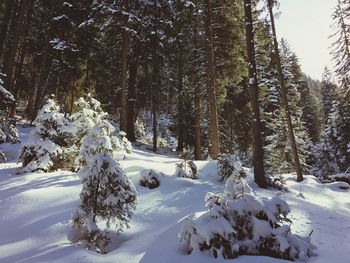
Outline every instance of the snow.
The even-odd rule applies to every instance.
[[[158,263],[198,262],[205,263],[211,262],[258,263],[275,263],[290,262],[268,257],[254,256],[242,256],[231,261],[211,258],[208,254],[198,251],[188,255],[181,249],[178,236],[183,220],[187,216],[193,219],[200,217],[205,209],[204,199],[208,192],[223,192],[225,186],[217,174],[215,161],[195,161],[199,174],[198,181],[174,176],[176,165],[180,160],[171,153],[159,155],[141,148],[134,148],[132,153],[119,162],[139,192],[135,213],[130,222],[130,229],[118,235],[113,235],[109,254],[103,255],[72,244],[67,238],[67,234],[70,229],[70,220],[79,200],[79,194],[82,187],[79,177],[74,173],[66,171],[59,171],[51,173],[31,173],[18,176],[17,171],[21,164],[16,164],[16,154],[20,144],[8,144],[3,149],[9,158],[9,162],[0,165],[0,263],[22,262],[29,263],[51,262],[56,263],[76,262],[91,263],[127,262]],[[317,246],[319,255],[310,259],[310,263],[348,263],[350,256],[350,191],[337,187],[337,183],[320,184],[314,176],[306,176],[302,183],[295,182],[295,174],[285,174],[288,192],[279,192],[275,190],[260,190],[252,181],[252,174],[248,173],[247,180],[258,196],[270,198],[277,196],[288,203],[291,210],[292,232],[304,236],[311,234],[312,243]],[[146,170],[155,169],[163,174],[160,187],[152,190],[139,185],[141,174]],[[31,128],[19,128],[21,142],[27,135]]]
[[[58,21],[63,19],[67,19],[68,21],[68,17],[65,15],[60,15],[62,16],[57,16],[53,18],[53,21]]]
[[[53,49],[62,51],[68,48],[68,46],[66,42],[66,41],[58,39],[59,38],[55,38],[55,39],[50,40],[50,44],[52,45]]]
[[[2,86],[3,83],[1,79],[0,80],[0,93],[1,99],[2,97],[4,101],[8,101],[14,103],[15,101],[15,99],[11,93]]]

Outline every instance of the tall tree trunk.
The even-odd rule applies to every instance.
[[[256,66],[255,57],[255,51],[253,29],[252,9],[251,6],[252,5],[251,0],[244,0],[245,18],[246,39],[247,47],[247,60],[248,64],[249,84],[250,98],[252,110],[252,133],[253,155],[254,174],[254,178],[255,182],[260,186],[258,187],[266,188],[267,184],[266,179],[264,173],[264,167],[263,152],[261,136],[261,126],[259,106],[259,92],[257,82]]]
[[[18,97],[19,97],[20,89],[21,82],[20,81],[22,73],[24,60],[26,53],[26,45],[25,40],[24,40],[20,49],[19,61],[17,62],[18,66],[16,67],[14,75],[15,77],[14,87],[13,90],[13,94],[16,100],[16,103],[10,107],[9,114],[10,117],[14,117],[16,113],[16,109]]]
[[[292,148],[292,153],[294,164],[295,169],[297,174],[297,182],[303,181],[303,177],[297,149],[293,128],[293,126],[290,112],[289,107],[287,95],[287,89],[284,82],[284,78],[282,68],[279,52],[275,26],[273,11],[273,0],[268,0],[268,6],[270,17],[273,36],[274,48],[274,53],[277,66],[278,75],[279,81],[281,88],[281,100],[285,115],[287,124],[287,136]]]
[[[13,20],[11,23],[13,26],[11,34],[6,44],[6,51],[5,56],[3,62],[4,69],[6,76],[5,81],[8,89],[13,90],[14,74],[13,75],[15,66],[16,56],[21,35],[24,27],[23,23],[26,11],[28,9],[30,2],[29,0],[21,0],[18,5],[18,12],[17,16],[14,11],[11,20]]]
[[[206,38],[207,46],[207,69],[208,73],[207,94],[208,119],[209,121],[209,129],[208,133],[209,137],[209,148],[210,158],[217,159],[220,152],[219,130],[218,125],[217,107],[216,88],[215,64],[214,49],[214,44],[212,24],[212,0],[206,0],[206,7],[207,11],[206,24],[207,22],[206,28],[207,40]]]
[[[27,40],[31,26],[32,21],[31,17],[34,5],[34,0],[29,0],[29,6],[26,15],[25,23],[24,28],[24,34],[22,38],[22,41],[19,54],[19,58],[16,64],[17,64],[14,74],[14,84],[13,93],[17,102],[20,93],[22,86],[21,88],[22,83],[19,81],[22,77],[22,72],[24,64],[24,60],[26,56],[27,52],[28,46]],[[14,117],[16,113],[16,109],[17,103],[15,105],[11,106],[10,111],[10,117]]]
[[[201,160],[202,159],[201,152],[201,130],[200,126],[201,118],[200,96],[200,94],[199,85],[195,85],[195,154],[194,152],[196,161],[197,160]]]
[[[135,113],[136,108],[136,79],[137,75],[138,61],[136,60],[134,61],[130,61],[129,68],[129,72],[128,93],[128,120],[127,122],[128,126],[127,133],[127,137],[130,141],[134,142],[136,140],[135,135],[135,122],[137,117]]]
[[[159,42],[158,31],[158,15],[159,9],[158,11],[158,6],[157,4],[153,7],[155,7],[155,20],[153,30],[154,32],[151,37],[152,49],[152,88],[151,86],[152,94],[152,105],[153,127],[152,126],[153,133],[153,151],[156,152],[157,150],[158,130],[157,125],[158,127],[157,114],[158,102],[159,90],[160,86],[159,83],[160,79],[159,75],[160,71],[159,64],[160,63],[158,55]]]
[[[11,17],[12,12],[16,2],[15,0],[7,0],[6,3],[5,8],[6,10],[1,24],[0,33],[0,59],[4,58],[3,57],[4,49],[4,44],[7,38],[8,29]]]
[[[194,118],[195,124],[195,144],[194,151],[195,159],[198,160],[202,160],[201,147],[201,97],[200,84],[198,83],[199,77],[197,76],[197,72],[192,67],[192,78],[191,82],[195,89],[194,92],[195,99],[194,97],[195,103],[195,120]],[[197,20],[198,12],[197,1],[195,1],[195,8],[194,23],[195,25],[193,29],[193,44],[194,48],[193,55],[195,62],[197,59],[199,60],[200,55],[198,51],[199,47],[198,46],[198,27],[197,29],[198,18]]]
[[[181,152],[183,151],[184,145],[184,118],[183,113],[184,115],[183,106],[183,61],[182,55],[183,57],[181,44],[178,44],[178,53],[177,64],[178,68],[177,73],[177,79],[178,99],[178,114],[177,118],[178,122],[177,124],[178,128],[178,144],[176,150],[176,151]]]
[[[127,126],[128,128],[128,102],[127,85],[128,63],[129,41],[129,37],[127,32],[123,32],[122,40],[121,61],[122,70],[121,73],[121,102],[120,123],[120,127],[122,131],[126,132],[128,131]]]
[[[28,95],[27,93],[28,97],[27,99],[28,101],[26,108],[26,114],[28,118],[33,116],[34,112],[35,96],[35,95],[37,91],[35,90],[36,86],[36,85],[33,86],[34,90],[32,90]],[[37,78],[36,74],[33,74],[30,80],[30,83],[34,83],[36,78]]]
[[[36,116],[40,106],[42,98],[44,94],[44,89],[45,83],[51,71],[47,69],[51,68],[51,61],[49,61],[48,46],[49,46],[48,37],[47,37],[45,45],[46,45],[44,52],[41,59],[41,65],[38,78],[36,82],[34,90],[35,90],[35,97],[33,113],[31,117],[32,120],[34,120]]]

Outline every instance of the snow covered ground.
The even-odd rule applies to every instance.
[[[196,162],[199,169],[200,179],[196,181],[172,176],[175,171],[175,163],[180,159],[171,155],[158,155],[137,147],[126,160],[121,161],[121,164],[136,186],[139,194],[136,210],[129,229],[119,235],[114,235],[109,254],[101,255],[74,245],[67,240],[67,233],[70,228],[69,220],[78,202],[81,185],[78,177],[73,173],[65,171],[44,174],[36,173],[17,176],[16,169],[20,166],[15,162],[19,145],[0,145],[9,158],[9,163],[0,164],[0,263],[59,262],[129,263],[138,262],[148,263],[209,262],[227,262],[227,260],[214,259],[204,254],[184,255],[179,249],[179,241],[177,236],[180,230],[181,221],[185,216],[204,210],[204,197],[208,191],[215,192],[222,192],[224,186],[217,175],[215,161],[202,161]],[[350,191],[337,188],[339,183],[321,185],[311,176],[307,176],[301,184],[295,182],[293,175],[286,175],[289,193],[282,193],[277,191],[256,189],[258,195],[271,197],[278,194],[287,201],[291,208],[292,229],[295,234],[308,235],[312,231],[312,241],[318,248],[319,256],[311,258],[310,262],[321,263],[350,263]],[[153,168],[164,173],[160,187],[152,190],[139,186],[140,173]],[[289,262],[266,257],[243,256],[230,262],[243,263],[260,263]],[[21,141],[26,137],[29,129],[22,128],[20,131]],[[255,188],[254,183],[249,183]]]

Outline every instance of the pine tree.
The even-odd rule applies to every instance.
[[[329,180],[329,175],[347,171],[350,166],[350,108],[349,103],[350,99],[349,78],[349,63],[350,59],[349,46],[350,41],[349,26],[346,21],[350,16],[350,6],[347,1],[339,0],[333,16],[335,22],[336,32],[333,36],[336,41],[333,45],[333,55],[336,62],[336,73],[340,83],[340,87],[336,87],[331,83],[328,71],[325,71],[322,83],[322,92],[323,112],[325,120],[325,127],[321,138],[321,142],[315,148],[315,154],[318,160],[314,172],[322,180]]]
[[[47,100],[47,102],[38,113],[38,115],[34,121],[35,127],[31,132],[27,140],[22,145],[19,160],[23,164],[19,171],[22,173],[35,172],[35,171],[48,172],[63,168],[67,166],[66,149],[71,144],[74,132],[74,128],[65,117],[63,113],[59,112],[59,107],[53,98]]]
[[[265,188],[267,187],[266,178],[265,179],[264,161],[262,144],[261,135],[261,126],[259,104],[258,100],[259,98],[259,93],[257,79],[257,74],[255,56],[254,36],[253,31],[252,8],[252,2],[249,0],[244,0],[245,18],[246,33],[247,53],[247,59],[249,80],[248,80],[250,95],[252,111],[252,128],[253,154],[254,176],[254,180],[260,187]]]
[[[326,66],[322,75],[321,90],[321,109],[323,124],[326,124],[331,111],[332,106],[334,101],[338,100],[337,93],[337,87],[332,81],[332,75],[330,71]]]
[[[293,162],[297,176],[297,181],[303,181],[302,169],[300,163],[296,141],[294,133],[292,120],[291,117],[291,113],[289,108],[287,90],[284,81],[284,76],[280,58],[278,43],[275,26],[273,10],[274,0],[268,0],[267,4],[269,12],[274,46],[274,56],[277,69],[280,87],[281,95],[281,99],[283,112],[286,123],[287,137],[289,141],[291,147],[291,151],[293,158]]]
[[[75,140],[79,148],[83,138],[91,129],[93,127],[98,123],[102,121],[102,119],[106,117],[107,113],[102,110],[100,102],[92,97],[89,93],[86,97],[86,101],[82,96],[76,102],[75,100],[74,104],[77,109],[69,118],[72,123],[76,126]]]
[[[81,179],[83,186],[80,196],[80,204],[75,212],[73,216],[73,233],[69,238],[74,242],[81,242],[85,245],[95,249],[101,253],[107,253],[106,247],[110,241],[108,233],[99,229],[97,225],[99,219],[105,220],[107,229],[111,228],[111,223],[115,224],[115,228],[118,232],[129,227],[129,221],[135,208],[136,196],[136,191],[134,186],[115,159],[115,150],[113,146],[118,139],[113,134],[114,129],[108,121],[104,120],[94,126],[84,140],[81,149],[81,159],[85,160],[84,164],[78,173]]]
[[[15,104],[15,99],[13,95],[6,89],[3,87],[4,83],[0,77],[0,144],[3,143],[10,142],[14,143],[17,142],[18,138],[18,132],[16,128],[11,122],[8,118],[8,107],[11,106]],[[8,160],[7,159],[4,153],[3,153],[0,148],[0,162],[4,161]],[[1,78],[1,73],[0,76]]]
[[[348,22],[350,18],[350,3],[346,0],[338,0],[338,2],[334,12],[332,18],[334,22],[335,33],[331,36],[334,40],[332,53],[336,64],[335,66],[337,75],[342,79],[345,78],[349,85],[350,59],[350,34],[349,27],[350,27]]]
[[[208,109],[207,109],[209,125],[208,129],[209,143],[209,148],[210,158],[217,159],[220,152],[219,128],[218,125],[217,102],[216,74],[215,63],[214,45],[213,26],[213,20],[212,16],[213,12],[212,7],[212,0],[206,0],[206,30],[207,40],[206,38],[207,46],[207,70],[208,74],[207,93],[207,97]]]

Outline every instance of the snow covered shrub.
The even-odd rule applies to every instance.
[[[304,261],[311,256],[315,255],[316,246],[312,245],[309,237],[302,237],[292,233],[288,224],[292,222],[287,217],[290,209],[286,202],[277,197],[270,199],[259,199],[255,196],[251,194],[245,193],[241,188],[245,186],[239,183],[232,192],[227,188],[223,194],[208,193],[205,199],[207,210],[197,218],[193,219],[187,217],[183,222],[181,231],[179,236],[182,247],[188,254],[198,251],[208,251],[211,256],[228,259],[232,259],[242,255],[261,255],[268,256],[290,260],[300,260]]]
[[[16,143],[18,140],[18,131],[14,125],[13,125],[9,119],[7,119],[3,111],[0,111],[0,143],[10,142],[11,143]]]
[[[87,152],[92,151],[92,155],[95,150],[88,148],[80,147],[83,140],[88,137],[92,129],[99,129],[105,133],[105,135],[110,136],[111,138],[110,152],[112,153],[114,158],[124,158],[126,153],[130,154],[132,150],[132,146],[130,142],[126,137],[126,133],[117,131],[110,122],[106,120],[107,118],[107,113],[102,110],[100,102],[93,98],[88,93],[87,100],[81,97],[74,103],[79,110],[70,116],[70,120],[75,124],[77,128],[77,132],[75,138],[75,144],[78,149],[80,148],[80,155],[79,157],[79,150],[74,153],[76,160],[76,167],[78,170],[84,162]],[[96,134],[99,133],[95,130],[91,134]],[[89,140],[93,141],[95,139],[91,136]]]
[[[83,143],[80,148],[80,154],[76,161],[78,167],[84,165],[89,157],[94,155],[102,149],[109,152],[114,159],[119,159],[120,155],[126,152],[131,152],[131,146],[130,142],[126,139],[125,134],[121,135],[122,131],[117,138],[117,135],[115,129],[107,120],[102,120],[96,124],[83,139]]]
[[[69,118],[70,120],[76,128],[74,136],[74,143],[70,149],[70,158],[74,160],[78,157],[79,153],[79,149],[81,145],[83,139],[88,133],[91,129],[93,127],[104,118],[108,115],[102,110],[100,102],[92,98],[90,94],[87,94],[85,98],[81,97],[76,101],[74,103],[75,109],[76,111]],[[80,167],[75,167],[76,171]]]
[[[194,180],[197,179],[198,179],[199,175],[198,174],[197,167],[193,161],[184,160],[181,162],[176,164],[176,168],[175,175],[179,177],[189,178]]]
[[[18,131],[16,128],[7,117],[6,115],[7,115],[5,111],[0,111],[0,144],[5,143],[16,143],[18,140]],[[4,161],[5,163],[7,160],[6,155],[0,150],[0,162]]]
[[[248,185],[244,179],[246,175],[244,174],[246,173],[241,173],[236,170],[226,181],[224,190],[224,194],[234,199],[238,199],[244,196],[245,193],[252,193],[254,192],[252,188]]]
[[[4,87],[4,83],[1,78],[2,75],[0,71],[0,106],[0,110],[5,110],[10,106],[14,105],[15,101],[16,103],[14,96]]]
[[[146,137],[146,129],[144,124],[142,120],[138,119],[137,119],[135,123],[135,136],[138,141],[142,141],[142,139]]]
[[[80,176],[83,186],[80,196],[80,204],[75,212],[73,216],[73,230],[69,238],[72,242],[78,242],[101,253],[106,253],[106,247],[110,241],[107,230],[100,230],[97,224],[99,219],[104,221],[107,229],[109,229],[112,222],[118,232],[129,227],[128,223],[133,213],[135,206],[137,192],[134,186],[115,159],[114,146],[119,140],[111,134],[114,128],[105,119],[94,126],[83,141],[81,153],[84,163],[78,174]]]
[[[288,191],[288,188],[286,186],[286,182],[283,176],[281,175],[270,175],[266,177],[267,182],[268,186],[274,188],[278,190],[281,190]]]
[[[7,117],[7,110],[8,106],[14,105],[15,101],[15,99],[12,94],[3,87],[3,82],[0,77],[0,144],[9,142],[13,143],[17,142],[18,138],[18,132],[14,125],[11,122]],[[7,160],[5,155],[0,149],[0,163],[1,161],[5,161]]]
[[[343,173],[331,175],[329,176],[329,180],[332,182],[336,181],[341,182],[345,182],[349,184],[350,186],[350,171],[345,172],[347,173]]]
[[[126,153],[131,154],[132,150],[132,146],[131,142],[127,139],[126,134],[125,132],[121,131],[119,134],[119,139],[121,146],[121,150]]]
[[[151,169],[150,171],[141,175],[140,181],[140,185],[146,187],[150,188],[148,189],[153,189],[159,187],[160,185],[160,173],[158,173]]]
[[[76,143],[80,146],[83,138],[91,129],[93,127],[104,118],[107,116],[107,113],[102,110],[100,102],[93,98],[88,93],[86,100],[82,97],[73,103],[78,110],[70,116],[70,120],[76,125],[77,129],[75,137],[76,139]]]
[[[225,180],[228,178],[233,174],[238,175],[236,176],[244,177],[246,176],[244,171],[242,167],[242,164],[240,160],[236,155],[231,154],[221,154],[218,159],[217,168],[218,174],[223,182]]]
[[[22,144],[19,160],[22,164],[20,171],[24,173],[28,172],[41,171],[46,172],[56,170],[60,168],[67,167],[69,158],[67,158],[65,149],[70,145],[74,132],[74,128],[59,110],[59,108],[54,99],[48,99],[47,103],[42,108],[39,112],[34,122],[35,126],[31,132],[26,142]]]

